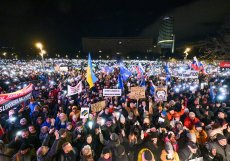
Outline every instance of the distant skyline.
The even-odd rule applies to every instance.
[[[16,51],[29,53],[34,50],[33,44],[37,41],[43,42],[48,53],[54,53],[58,52],[72,54],[76,53],[81,47],[81,37],[120,37],[137,36],[152,37],[156,43],[159,29],[158,25],[160,17],[167,15],[175,16],[175,25],[176,43],[180,44],[204,38],[206,36],[214,33],[223,22],[226,17],[230,15],[230,0],[168,0],[154,1],[150,0],[142,1],[129,0],[123,1],[124,0],[109,1],[103,0],[99,1],[85,0],[57,0],[53,1],[39,0],[23,0],[15,2],[6,0],[0,1],[0,46],[14,47]]]

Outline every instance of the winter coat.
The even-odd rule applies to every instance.
[[[17,153],[12,157],[12,161],[36,161],[36,157],[34,151],[35,150],[30,150],[29,152],[24,155],[21,154],[20,151]]]
[[[52,161],[54,156],[55,155],[57,151],[56,150],[58,141],[56,140],[55,140],[52,146],[49,150],[46,155],[42,156],[37,156],[37,161]]]
[[[179,157],[177,152],[174,152],[173,158],[175,159],[171,160],[168,160],[167,158],[167,154],[166,150],[162,150],[161,155],[161,157],[160,157],[162,161],[180,161]]]
[[[146,152],[147,150],[150,151],[150,152],[152,156],[152,160],[155,160],[153,153],[148,149],[146,148],[144,148],[139,151],[137,161],[144,161],[142,158],[142,156],[145,150]]]
[[[196,136],[197,143],[200,145],[204,145],[207,141],[208,140],[208,136],[206,132],[204,131],[206,130],[201,130],[203,131],[199,132],[194,128],[195,129],[191,130],[190,131],[191,134],[195,134]]]
[[[193,120],[192,120],[188,117],[186,117],[184,121],[184,127],[185,125],[188,129],[192,130],[190,129],[193,129],[194,125],[199,122],[201,121],[197,118],[196,118]]]
[[[189,161],[189,160],[201,157],[201,153],[199,149],[198,149],[196,154],[192,154],[192,153],[188,147],[187,145],[186,147],[182,149],[179,151],[179,155],[180,161]]]
[[[230,146],[228,143],[224,149],[218,142],[212,142],[214,143],[209,143],[216,149],[217,153],[218,153],[223,157],[223,161],[230,161]]]

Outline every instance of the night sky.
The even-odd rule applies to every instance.
[[[81,37],[107,37],[138,36],[153,37],[154,40],[157,40],[159,21],[160,16],[170,15],[175,17],[175,28],[176,40],[178,44],[201,39],[210,34],[213,34],[221,25],[230,14],[230,0],[161,0],[157,1],[153,0],[144,1],[126,0],[117,0],[115,1],[109,0],[25,0],[0,0],[0,47],[13,47],[18,51],[25,51],[29,52],[30,48],[34,48],[33,45],[37,40],[43,42],[48,52],[55,52],[73,54],[77,52],[81,47]]]

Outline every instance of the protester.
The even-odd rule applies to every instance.
[[[9,108],[0,108],[0,140],[0,160],[19,160],[58,161],[156,161],[160,160],[167,161],[187,161],[198,158],[209,161],[229,161],[230,126],[229,93],[230,78],[217,73],[203,74],[203,70],[194,70],[187,61],[170,62],[166,73],[163,61],[136,61],[132,60],[119,63],[113,60],[109,61],[97,60],[93,61],[90,74],[85,68],[88,62],[84,60],[62,60],[54,59],[52,63],[45,63],[45,71],[39,69],[39,61],[19,61],[15,63],[8,61],[4,62],[9,65],[9,72],[0,65],[0,93],[4,94],[21,90],[25,91],[32,83],[34,85],[28,93],[32,96],[21,101],[25,96],[16,99],[21,103],[9,102]],[[121,94],[117,96],[105,96],[102,89],[121,89]],[[216,65],[208,64],[205,69],[217,69]],[[68,67],[54,70],[52,64]],[[186,75],[180,76],[185,70],[198,76]],[[94,80],[89,80],[91,72],[95,75]],[[136,67],[141,65],[143,70],[136,71]],[[134,92],[132,87],[141,87],[142,92],[137,88]],[[79,64],[78,67],[74,67],[74,63]],[[183,66],[183,72],[179,72]],[[70,91],[70,87],[75,89]]]

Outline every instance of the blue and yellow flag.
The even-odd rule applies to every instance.
[[[95,82],[98,80],[94,73],[92,69],[92,63],[90,54],[89,52],[88,60],[87,75],[87,81],[91,89],[93,87]]]

